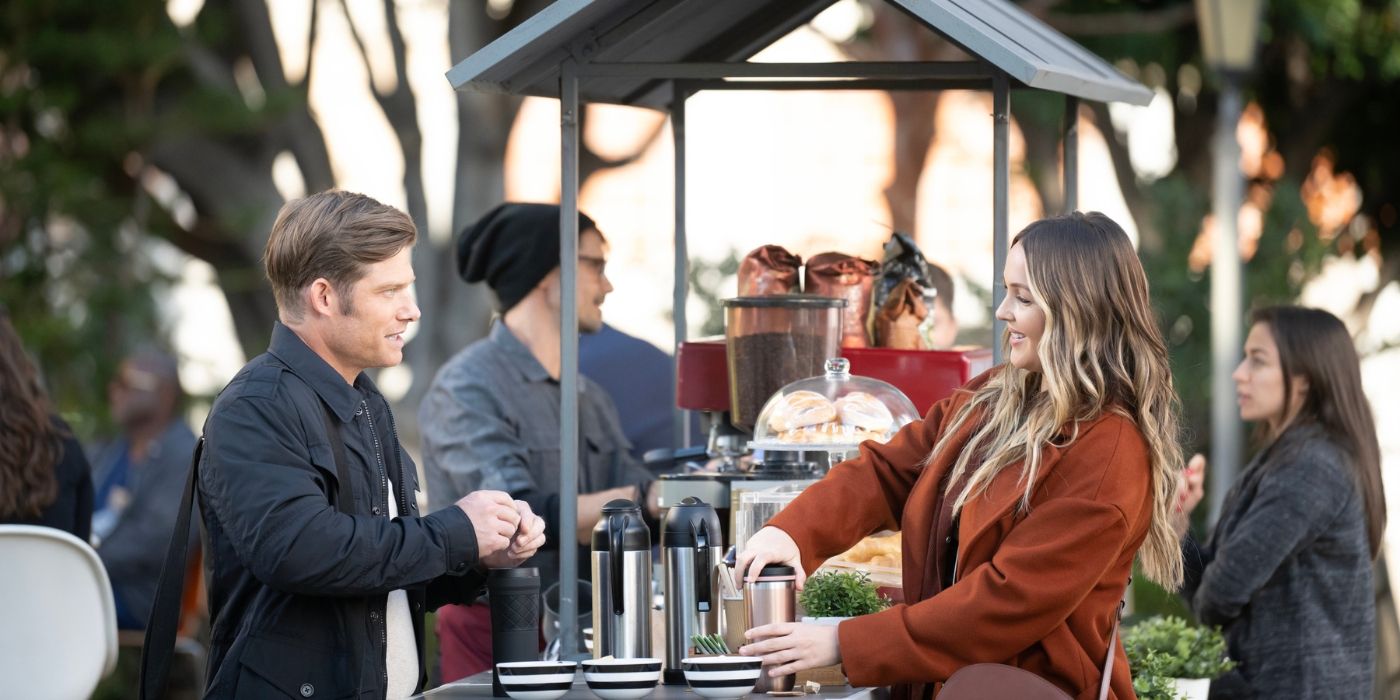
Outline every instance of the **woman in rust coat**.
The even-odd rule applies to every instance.
[[[1006,363],[971,381],[883,445],[866,442],[857,458],[836,466],[749,540],[739,567],[753,574],[766,563],[790,564],[805,572],[878,530],[902,531],[904,603],[830,627],[793,623],[754,628],[740,653],[762,656],[774,675],[841,662],[853,686],[894,685],[896,698],[926,699],[960,667],[983,662],[1011,664],[1036,674],[1076,697],[1096,698],[1117,610],[1136,556],[1149,577],[1173,590],[1181,581],[1181,551],[1169,517],[1182,461],[1177,441],[1177,407],[1166,350],[1150,305],[1146,278],[1127,235],[1105,215],[1077,213],[1035,222],[1015,237],[1005,267],[1006,295],[996,314],[1006,325]],[[1133,698],[1130,673],[1120,645],[1116,645],[1109,697]]]

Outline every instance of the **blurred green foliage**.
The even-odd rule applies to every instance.
[[[55,403],[80,435],[91,436],[105,419],[105,385],[123,351],[163,336],[158,321],[158,300],[169,289],[169,275],[141,253],[142,239],[161,224],[141,218],[142,200],[122,171],[127,159],[151,127],[131,121],[126,112],[140,110],[141,81],[155,79],[161,67],[179,55],[175,34],[157,29],[167,22],[163,3],[100,3],[12,0],[0,13],[0,128],[0,302],[8,308],[27,346],[40,362]]]

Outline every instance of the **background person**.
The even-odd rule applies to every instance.
[[[67,531],[87,543],[92,519],[93,495],[89,466],[80,446],[65,423],[54,414],[36,369],[4,309],[0,308],[0,475],[0,523],[41,525]]]
[[[1377,434],[1361,382],[1358,356],[1345,325],[1328,311],[1281,305],[1254,312],[1241,363],[1233,373],[1242,420],[1256,422],[1263,445],[1228,492],[1213,532],[1203,545],[1188,536],[1183,542],[1186,577],[1182,592],[1201,623],[1222,626],[1237,669],[1211,683],[1211,698],[1371,698],[1375,655],[1375,596],[1372,573],[1386,521]],[[1178,528],[1184,533],[1189,514],[1200,501],[1206,460],[1197,454],[1186,477]]]
[[[176,358],[155,350],[143,350],[124,359],[107,389],[111,414],[121,431],[120,436],[98,449],[94,461],[95,506],[92,537],[113,586],[118,625],[122,629],[143,629],[149,619],[170,535],[176,521],[196,437],[177,411],[183,399]]]
[[[487,337],[467,346],[440,369],[420,407],[425,472],[434,508],[456,492],[484,488],[503,490],[526,502],[545,518],[548,545],[528,563],[539,568],[544,588],[557,581],[559,546],[579,547],[580,578],[589,579],[588,540],[606,502],[620,498],[638,501],[654,521],[658,510],[653,475],[631,456],[613,403],[604,390],[585,376],[579,376],[579,450],[577,521],[559,522],[560,418],[561,272],[559,266],[559,209],[556,205],[505,203],[462,232],[458,247],[458,268],[465,282],[485,282],[497,295],[501,314]],[[488,606],[444,607],[437,619],[444,682],[469,675],[491,667]],[[578,327],[581,333],[596,333],[602,326],[602,303],[612,287],[606,275],[605,240],[591,219],[580,213],[577,290]]]
[[[1093,697],[1107,653],[1115,654],[1110,697],[1133,698],[1130,669],[1110,630],[1137,555],[1147,576],[1174,590],[1181,578],[1180,552],[1170,519],[1180,462],[1175,398],[1166,350],[1151,307],[1146,278],[1128,238],[1116,223],[1096,212],[1036,221],[1016,236],[1005,265],[1006,296],[996,313],[1006,324],[1007,363],[980,376],[933,407],[923,421],[906,426],[886,445],[866,441],[858,458],[835,466],[823,480],[811,486],[750,539],[739,565],[752,577],[767,563],[784,563],[808,572],[868,535],[885,529],[902,531],[905,603],[831,627],[791,623],[752,628],[741,654],[761,656],[773,675],[842,662],[853,686],[894,685],[895,698],[923,698],[962,667],[983,662],[1016,665],[1079,697]]]

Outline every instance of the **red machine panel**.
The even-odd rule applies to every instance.
[[[840,353],[851,362],[851,374],[865,376],[889,382],[906,394],[922,415],[937,401],[947,396],[955,389],[992,366],[992,351],[988,348],[940,351],[901,350],[885,348],[843,348]],[[677,355],[677,405],[687,410],[726,411],[730,406],[727,376],[726,351],[724,340],[682,342]]]

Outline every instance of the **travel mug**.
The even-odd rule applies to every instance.
[[[795,590],[796,574],[793,567],[782,565],[765,565],[756,579],[745,578],[745,595],[748,623],[750,628],[773,623],[796,621],[796,607]],[[754,692],[761,693],[772,691],[791,691],[795,683],[795,673],[773,678],[765,671],[760,677]]]
[[[538,660],[540,649],[540,583],[538,569],[530,566],[511,569],[496,569],[489,572],[487,587],[491,621],[493,695],[506,698],[506,693],[500,683],[495,664],[503,662]]]

